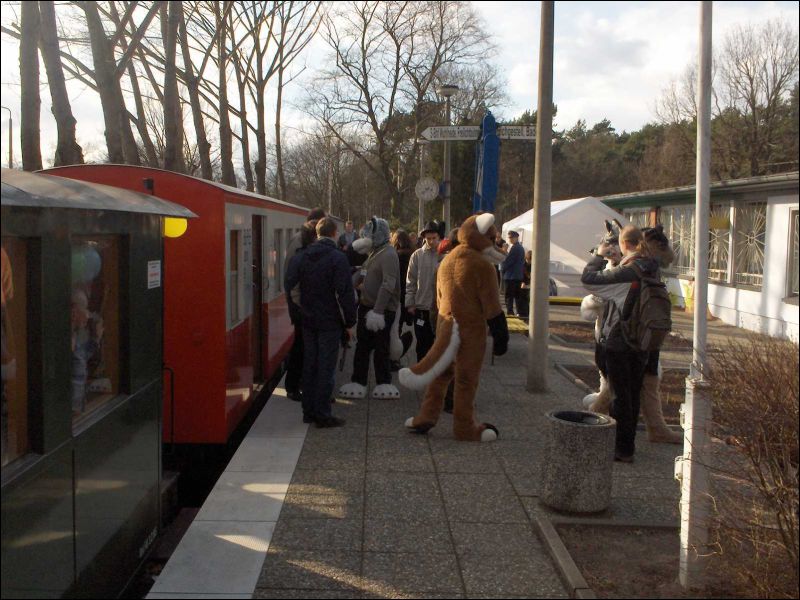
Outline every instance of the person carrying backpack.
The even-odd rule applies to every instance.
[[[601,340],[605,345],[605,360],[609,379],[615,393],[610,415],[617,421],[615,452],[615,461],[633,462],[636,431],[640,407],[640,394],[649,352],[657,349],[669,329],[665,329],[662,285],[658,278],[658,263],[650,257],[642,232],[631,224],[621,230],[619,244],[623,257],[617,268],[605,269],[607,249],[603,243],[598,247],[594,257],[585,267],[581,280],[591,293],[607,301],[601,333]],[[666,320],[670,319],[667,307]]]

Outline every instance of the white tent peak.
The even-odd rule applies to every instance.
[[[616,218],[622,222],[627,221],[618,213],[593,196],[551,202],[551,212],[550,276],[558,283],[560,295],[582,295],[584,290],[580,284],[580,276],[586,263],[590,257],[589,250],[599,242],[605,233],[604,221]],[[526,250],[531,250],[533,243],[533,208],[501,225],[504,237],[510,229],[516,231],[520,234],[520,242]]]

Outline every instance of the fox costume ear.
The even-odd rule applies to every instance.
[[[493,214],[489,213],[484,213],[476,217],[476,224],[479,232],[483,235],[485,235],[495,222],[495,218]]]
[[[605,226],[608,233],[613,233],[613,228],[611,222],[607,220],[605,220]]]

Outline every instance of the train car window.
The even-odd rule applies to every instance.
[[[275,277],[275,288],[279,293],[283,291],[282,270],[284,259],[285,248],[284,247],[284,238],[282,229],[275,229],[274,234],[274,244],[276,261],[274,269]]]
[[[229,290],[229,316],[231,325],[236,324],[239,320],[239,259],[240,237],[240,231],[236,230],[231,230],[229,240],[229,280],[228,284]]]
[[[118,236],[92,236],[88,237],[73,237],[71,245],[71,266],[72,282],[71,305],[71,395],[73,422],[101,407],[119,393],[120,369],[120,307],[119,252],[120,242]]]
[[[2,463],[3,467],[30,451],[27,419],[28,411],[27,359],[27,319],[28,309],[27,286],[27,245],[24,239],[3,236],[2,241]]]

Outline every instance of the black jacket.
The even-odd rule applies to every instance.
[[[300,288],[300,300],[303,326],[319,330],[333,330],[352,327],[357,323],[356,300],[347,259],[331,238],[321,238],[309,246],[300,260],[295,262],[297,269],[291,269],[286,275],[287,290],[299,284]]]
[[[602,256],[595,256],[586,266],[581,277],[581,281],[591,293],[604,299],[608,303],[604,316],[602,335],[605,340],[607,349],[613,351],[624,351],[630,349],[623,336],[620,322],[628,319],[640,292],[640,276],[630,264],[624,264],[605,270],[606,262]],[[654,259],[635,256],[632,260],[646,277],[658,277],[658,264]]]

